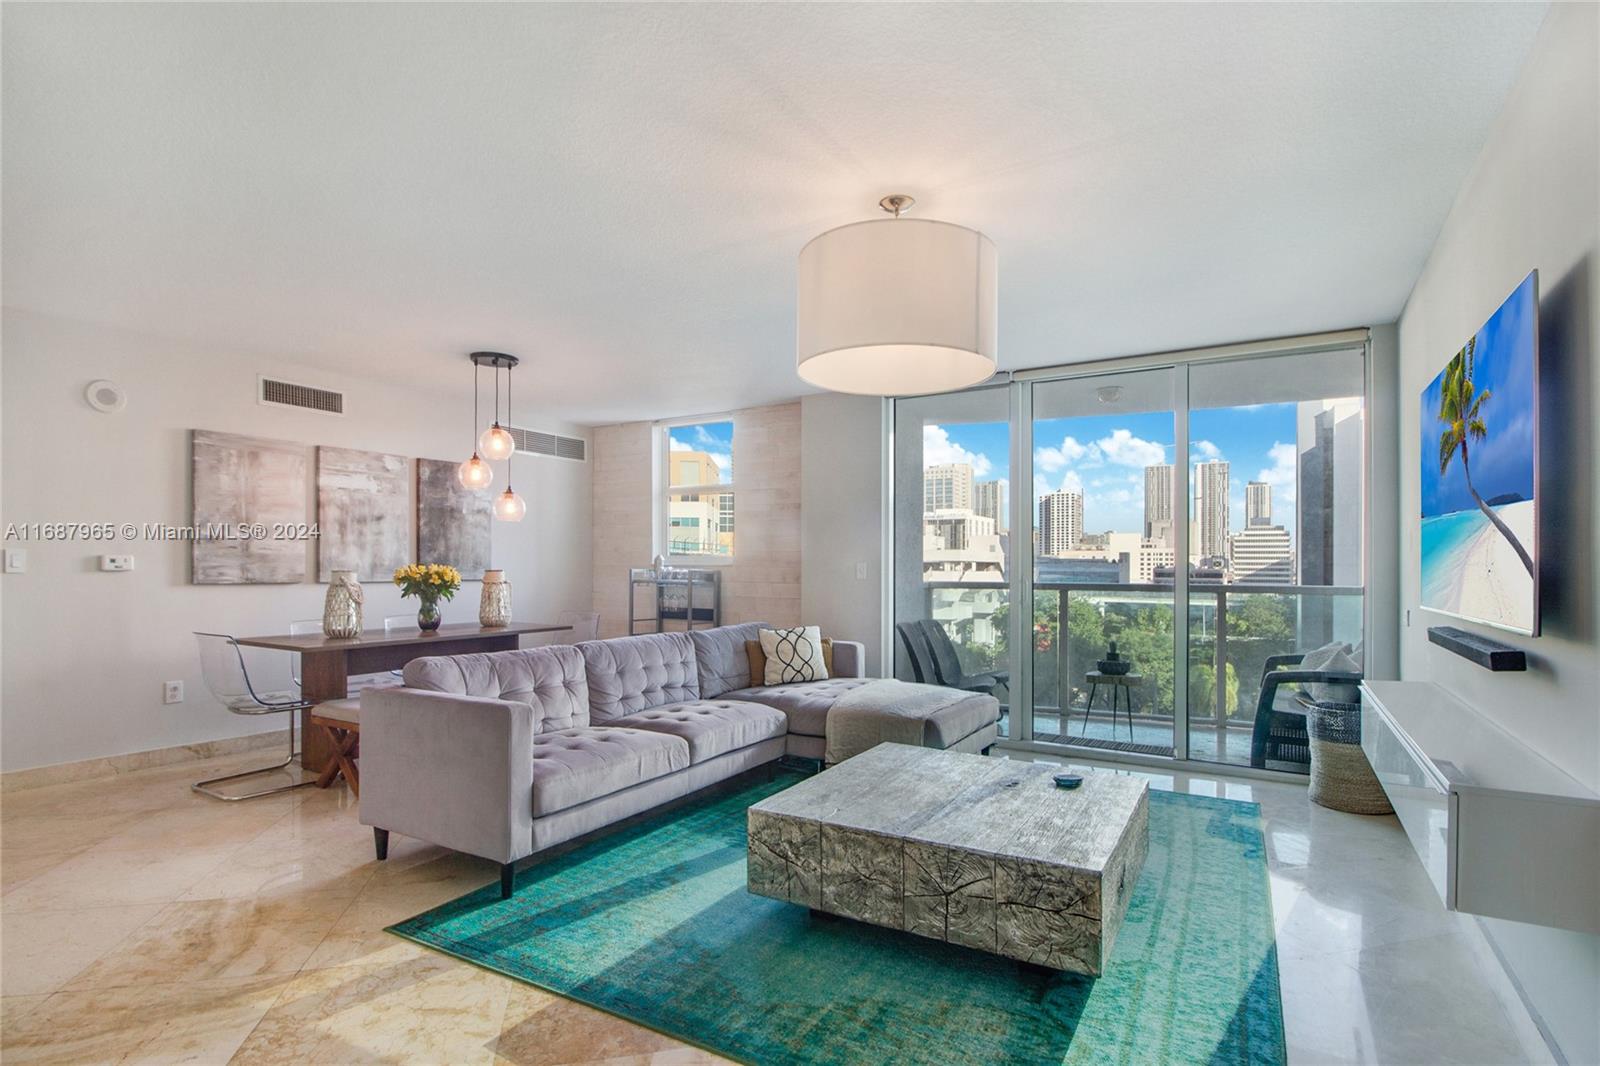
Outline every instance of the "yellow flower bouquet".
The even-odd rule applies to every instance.
[[[462,580],[460,572],[452,566],[432,563],[426,564],[417,563],[398,569],[394,572],[394,582],[401,590],[403,597],[416,596],[419,600],[418,627],[425,632],[437,630],[442,619],[438,604],[441,599],[449,600],[460,587]]]

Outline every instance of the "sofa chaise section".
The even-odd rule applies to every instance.
[[[787,718],[786,754],[825,762],[830,714],[843,698],[857,698],[867,686],[883,687],[886,683],[865,677],[865,646],[858,642],[832,640],[832,667],[829,678],[817,681],[768,686],[751,676],[746,644],[758,640],[763,623],[747,623],[688,633],[695,655],[702,698],[745,702],[781,710]],[[926,746],[980,754],[998,739],[999,703],[988,694],[972,693],[963,698],[951,700],[925,715],[921,742]],[[902,691],[930,691],[927,686],[902,684]],[[885,699],[894,700],[893,691],[885,689]]]
[[[865,675],[865,647],[859,642],[832,640],[832,673],[826,680],[765,686],[762,678],[752,678],[746,644],[759,640],[759,630],[770,627],[756,621],[688,633],[694,649],[702,696],[778,709],[787,719],[786,754],[820,761],[824,754],[827,714],[842,695],[869,682]]]

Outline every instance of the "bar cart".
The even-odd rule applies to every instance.
[[[670,623],[681,623],[682,630],[720,626],[720,572],[714,569],[630,567],[628,595],[629,611],[628,634],[668,631]],[[654,614],[640,614],[641,600]]]

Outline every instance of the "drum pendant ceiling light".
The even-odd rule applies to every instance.
[[[817,236],[802,249],[799,258],[797,310],[797,373],[802,380],[831,391],[880,396],[900,396],[942,392],[972,386],[990,378],[996,371],[997,254],[993,243],[980,232],[946,222],[899,217],[914,202],[910,196],[894,195],[880,200],[880,206],[895,217],[845,225]]]

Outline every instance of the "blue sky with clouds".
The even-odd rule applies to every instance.
[[[1488,431],[1484,441],[1468,441],[1473,484],[1485,500],[1514,491],[1526,499],[1534,498],[1534,464],[1536,307],[1535,280],[1531,274],[1478,331],[1474,357],[1474,380],[1479,396],[1487,388],[1491,396],[1479,409]],[[1421,510],[1423,517],[1475,508],[1458,454],[1442,476],[1437,461],[1440,432],[1446,427],[1438,419],[1443,366],[1455,353],[1444,355],[1439,374],[1421,394]]]
[[[1173,461],[1175,447],[1174,420],[1170,412],[1040,420],[1034,426],[1034,498],[1062,487],[1085,494],[1085,529],[1095,532],[1110,530],[1137,532],[1143,529],[1144,466]],[[1242,528],[1245,482],[1260,479],[1273,485],[1274,521],[1293,531],[1296,451],[1296,406],[1289,403],[1192,411],[1190,463],[1209,457],[1230,461],[1230,528]],[[977,480],[1009,479],[1008,424],[999,422],[974,424],[930,423],[924,426],[924,463],[972,462]]]
[[[668,431],[671,451],[704,451],[719,465],[719,484],[730,484],[733,479],[732,448],[734,428],[731,420],[672,427]]]

